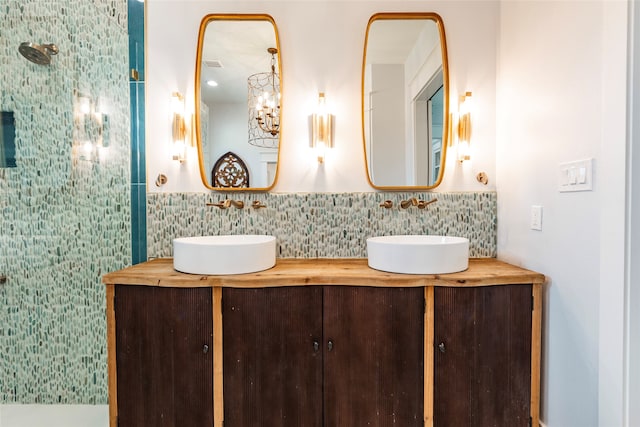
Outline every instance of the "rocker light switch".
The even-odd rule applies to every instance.
[[[594,159],[588,159],[559,164],[558,187],[558,192],[565,192],[592,191],[593,185],[593,169]]]

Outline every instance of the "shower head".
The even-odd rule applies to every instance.
[[[51,55],[56,55],[58,52],[58,47],[54,44],[45,44],[41,45],[33,43],[28,42],[24,42],[20,44],[18,51],[25,57],[25,58],[34,63],[41,65],[49,65],[51,62]]]

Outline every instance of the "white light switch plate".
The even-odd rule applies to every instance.
[[[542,229],[542,213],[543,209],[542,206],[534,205],[531,208],[531,229],[541,231]]]
[[[565,192],[592,191],[593,187],[593,158],[559,164],[558,187],[558,192]]]

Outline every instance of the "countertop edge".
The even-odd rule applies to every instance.
[[[280,258],[273,268],[259,272],[236,275],[202,275],[181,273],[173,270],[173,258],[159,258],[106,274],[102,278],[103,283],[110,285],[131,285],[192,288],[197,287],[225,287],[248,288],[319,285],[367,286],[378,287],[423,287],[427,286],[466,287],[515,284],[544,284],[546,279],[542,274],[506,263],[495,258],[470,258],[468,269],[462,272],[436,275],[421,275],[390,273],[372,269],[368,266],[366,258],[306,258],[302,259]]]

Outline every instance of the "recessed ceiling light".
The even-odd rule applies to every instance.
[[[206,82],[208,86],[213,87],[214,87],[218,86],[218,83],[216,81],[212,80],[207,80],[207,82]]]

